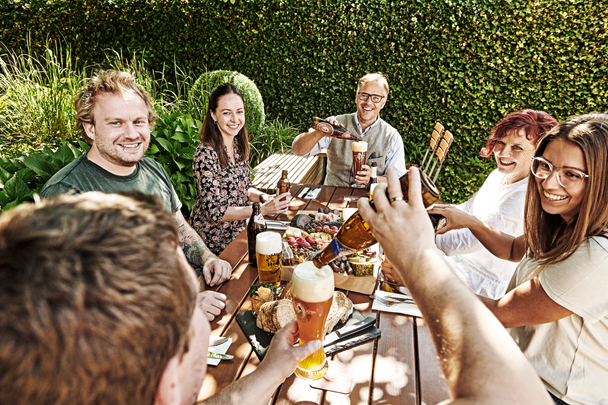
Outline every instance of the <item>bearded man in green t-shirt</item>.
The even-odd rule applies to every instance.
[[[172,213],[179,227],[183,250],[190,263],[202,269],[202,276],[208,285],[213,286],[230,279],[232,268],[229,263],[220,259],[209,250],[201,238],[189,225],[181,212],[181,203],[166,172],[156,161],[143,157],[149,145],[151,130],[156,119],[149,96],[135,81],[131,73],[109,70],[100,72],[76,95],[75,102],[77,122],[84,138],[91,146],[90,151],[63,168],[46,183],[40,194],[45,198],[69,192],[81,193],[89,191],[100,191],[108,193],[135,190],[158,196],[167,210]],[[208,318],[212,320],[225,307],[225,295],[211,291],[205,291],[203,299],[203,307]]]

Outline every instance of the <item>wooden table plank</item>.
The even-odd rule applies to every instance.
[[[450,394],[439,364],[439,360],[429,331],[422,318],[416,318],[417,339],[418,351],[418,359],[420,378],[420,394],[422,402],[428,404],[435,404],[450,398]]]
[[[338,362],[344,367],[344,371],[353,377],[353,388],[350,394],[343,394],[327,391],[325,398],[324,404],[337,404],[348,403],[353,404],[368,403],[372,395],[373,387],[373,377],[372,373],[375,354],[375,348],[377,339],[374,339],[354,347],[340,352],[335,355],[333,360]],[[355,308],[365,316],[377,316],[371,310],[371,301],[367,295],[352,292],[348,292],[348,296],[352,301]]]
[[[246,336],[236,321],[232,321],[223,335],[232,338],[233,341],[227,353],[235,356],[233,360],[222,360],[218,366],[208,366],[207,371],[197,401],[201,401],[220,391],[240,377],[241,373],[247,364],[251,355],[255,356]]]
[[[414,347],[414,322],[413,317],[385,312],[380,312],[378,326],[381,330],[382,334],[378,341],[374,371],[374,397],[372,403],[402,405],[414,405],[419,403],[417,397],[416,364],[416,359]]]
[[[212,335],[223,336],[223,332],[233,320],[234,317],[248,296],[249,287],[256,283],[258,277],[257,268],[248,265],[250,263],[243,261],[233,273],[229,281],[222,284],[218,291],[226,295],[226,305],[219,316],[218,316],[210,323],[211,327]]]

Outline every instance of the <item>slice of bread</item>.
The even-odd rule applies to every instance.
[[[346,310],[341,318],[339,322],[343,323],[346,322],[353,312],[353,308],[354,309],[352,301],[347,297],[345,297],[346,299]]]
[[[345,295],[345,294],[339,291],[335,291],[334,294],[331,308],[325,324],[324,335],[328,335],[335,326],[341,319],[347,311],[347,300],[350,301]]]
[[[295,311],[291,300],[284,299],[278,301],[273,311],[273,322],[276,329],[279,330],[285,326],[288,323],[296,319]]]

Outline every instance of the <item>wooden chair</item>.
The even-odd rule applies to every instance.
[[[437,178],[448,151],[453,141],[453,136],[450,131],[445,131],[434,154],[438,158],[434,162],[432,168],[427,173],[430,179],[431,177],[434,183]],[[439,162],[439,166],[435,172],[435,169]]]
[[[426,152],[424,157],[420,165],[421,168],[426,171],[430,165],[431,160],[444,129],[443,125],[437,122],[434,127],[431,137],[429,147]],[[428,156],[428,161],[427,159]]]

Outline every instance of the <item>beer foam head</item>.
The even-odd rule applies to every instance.
[[[333,297],[334,285],[333,270],[328,266],[324,266],[320,269],[315,266],[312,262],[304,262],[295,267],[292,277],[292,293],[298,298],[307,302],[323,302]]]
[[[282,252],[282,246],[281,235],[276,232],[260,232],[256,237],[256,252],[262,254],[267,255],[271,255],[276,254]]]
[[[353,142],[352,145],[352,151],[355,152],[367,152],[367,146],[368,146],[367,142],[363,141],[358,141],[360,142]]]

